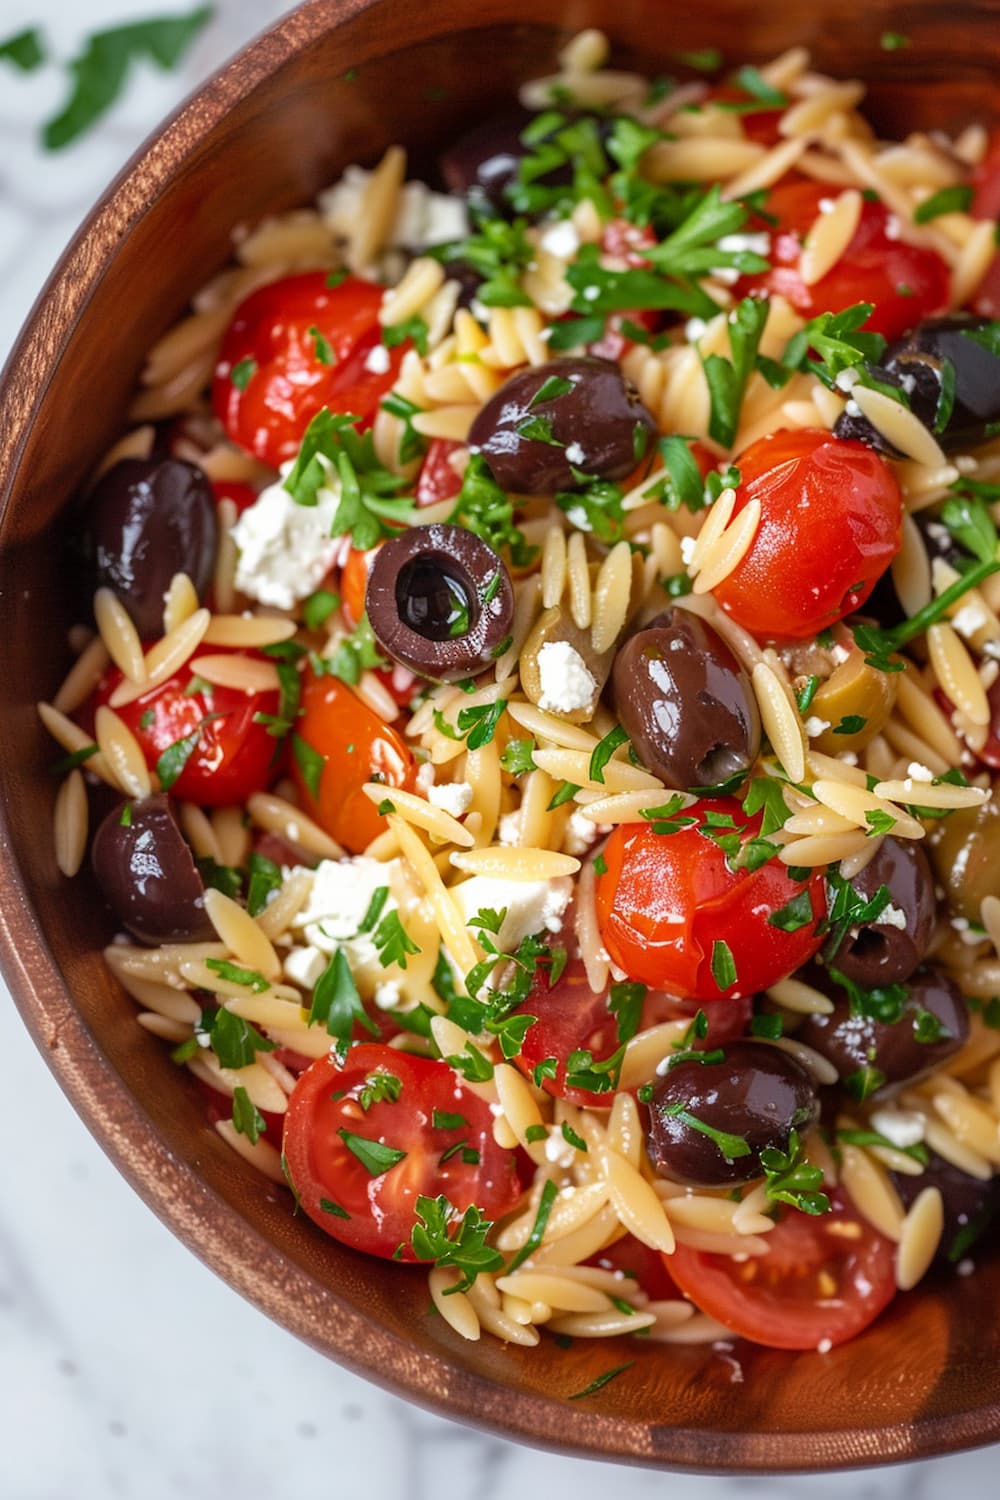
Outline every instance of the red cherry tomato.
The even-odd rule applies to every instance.
[[[611,958],[630,978],[699,1002],[753,995],[792,973],[817,952],[822,940],[815,927],[827,912],[822,870],[814,871],[806,883],[794,880],[776,856],[755,870],[730,869],[725,852],[709,833],[738,832],[741,847],[760,832],[761,814],[749,817],[733,797],[695,803],[685,811],[698,822],[671,834],[658,834],[648,825],[621,824],[611,835],[603,852],[607,871],[597,878],[597,910],[602,939]],[[804,891],[808,891],[813,919],[790,933],[768,920]],[[728,966],[727,947],[737,979],[723,984]],[[732,825],[719,826],[717,818],[732,818]]]
[[[706,100],[706,104],[737,104],[741,106],[739,117],[745,137],[753,142],[770,147],[776,145],[780,138],[778,124],[784,109],[768,107],[754,100],[754,96],[739,87],[723,84],[713,89]],[[756,103],[758,107],[748,107]]]
[[[351,547],[340,575],[340,587],[341,603],[347,623],[353,628],[357,627],[365,612],[365,604],[368,575],[374,558],[382,544],[364,551]]]
[[[474,1203],[489,1220],[510,1212],[521,1195],[514,1154],[495,1144],[490,1106],[463,1087],[447,1064],[375,1044],[353,1046],[342,1065],[329,1056],[319,1059],[300,1077],[289,1100],[284,1129],[284,1151],[290,1178],[304,1211],[321,1228],[343,1244],[390,1259],[401,1245],[400,1260],[416,1261],[410,1242],[417,1196],[445,1196],[460,1215]],[[386,1098],[364,1107],[361,1096],[367,1082],[382,1073],[398,1080],[398,1099]],[[378,1147],[405,1153],[380,1172]],[[435,1113],[462,1117],[462,1124],[433,1125]],[[356,1153],[375,1143],[376,1159],[366,1165]]]
[[[162,753],[193,735],[198,736],[170,790],[179,798],[207,807],[243,803],[252,793],[266,789],[276,774],[275,753],[279,743],[255,717],[259,714],[275,716],[279,705],[278,691],[248,693],[203,682],[193,692],[190,687],[197,681],[196,668],[191,662],[172,677],[134,701],[115,710],[135,736],[152,771]],[[122,673],[115,668],[106,673],[97,691],[97,704],[105,704],[122,680]],[[260,652],[212,646],[204,651],[266,661]]]
[[[371,423],[381,399],[395,381],[406,345],[387,352],[372,370],[366,366],[381,337],[377,318],[383,289],[351,275],[332,288],[322,271],[291,276],[258,289],[239,305],[223,341],[213,387],[213,406],[230,439],[275,468],[295,454],[307,425],[322,407],[356,414],[364,426]],[[241,377],[234,383],[231,373],[238,368]]]
[[[742,626],[761,638],[807,638],[828,627],[862,606],[900,547],[902,499],[893,469],[873,450],[858,442],[837,438],[822,430],[778,431],[756,441],[735,460],[741,476],[736,503],[736,515],[754,499],[761,501],[761,521],[750,547],[736,567],[713,591],[719,604]]]
[[[462,479],[450,463],[450,457],[465,445],[455,441],[443,439],[433,439],[429,446],[418,476],[415,494],[415,505],[420,509],[457,496],[462,486]]]
[[[622,1274],[621,1296],[626,1300],[630,1300],[629,1287],[639,1287],[653,1300],[674,1300],[680,1295],[668,1268],[669,1257],[664,1256],[644,1244],[630,1233],[588,1259],[587,1264]]]
[[[601,1093],[566,1083],[567,1060],[572,1052],[586,1049],[597,1063],[611,1057],[619,1046],[619,1022],[609,1006],[610,988],[597,995],[590,989],[582,961],[572,959],[555,984],[550,984],[547,970],[538,968],[530,995],[517,1012],[537,1017],[527,1032],[516,1063],[528,1077],[545,1059],[555,1059],[555,1076],[542,1078],[541,1088],[553,1095],[587,1107],[611,1108],[614,1090]],[[750,1016],[752,1005],[749,999],[743,1002],[728,1000],[703,1006],[709,1024],[704,1046],[709,1049],[742,1034]],[[660,990],[650,990],[643,999],[640,1030],[669,1021],[693,1017],[698,1007]],[[572,942],[571,929],[566,925],[563,938],[552,939],[556,944]]]
[[[970,210],[973,217],[980,219],[1000,219],[1000,131],[995,131],[983,159],[972,175],[974,194]],[[973,310],[981,316],[991,319],[1000,319],[1000,254],[996,254],[972,301]]]
[[[894,1245],[862,1219],[842,1192],[833,1192],[830,1213],[812,1217],[794,1209],[785,1209],[774,1230],[767,1234],[768,1254],[740,1262],[731,1256],[701,1252],[681,1244],[663,1261],[679,1287],[699,1308],[741,1336],[769,1347],[788,1349],[814,1349],[844,1343],[867,1327],[889,1303],[895,1292]]]
[[[225,499],[231,500],[236,507],[237,514],[241,514],[255,503],[258,497],[258,492],[250,485],[233,481],[212,481],[212,487],[217,504]]]
[[[302,714],[297,723],[291,765],[307,812],[351,853],[359,853],[388,826],[361,788],[367,781],[382,780],[389,798],[393,787],[411,788],[415,774],[414,757],[398,733],[381,719],[343,682],[332,676],[316,677],[309,671],[304,676],[301,704]]]
[[[864,201],[857,231],[839,260],[821,280],[807,287],[798,272],[803,238],[819,215],[821,202],[837,195],[827,185],[800,179],[772,189],[765,205],[767,214],[778,219],[778,226],[770,226],[772,270],[741,278],[737,288],[740,296],[753,292],[780,293],[807,319],[826,311],[837,312],[862,301],[874,304],[874,310],[864,328],[894,339],[930,315],[947,310],[950,272],[937,252],[910,244],[894,235],[895,219],[881,202]]]

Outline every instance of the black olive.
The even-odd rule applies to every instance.
[[[447,279],[456,282],[459,288],[457,306],[468,310],[476,300],[484,279],[483,274],[464,258],[445,261],[445,272]]]
[[[210,481],[200,468],[186,461],[170,458],[122,459],[100,478],[87,504],[85,543],[97,585],[112,588],[128,612],[143,639],[162,634],[164,596],[175,573],[187,573],[200,599],[205,595],[212,577],[218,540],[216,505]]]
[[[551,207],[551,195],[544,190],[569,185],[573,180],[572,142],[568,152],[559,138],[566,126],[577,127],[584,123],[591,133],[587,145],[602,147],[614,128],[614,118],[575,112],[552,115],[550,128],[538,127],[543,117],[519,107],[476,126],[440,156],[440,172],[449,191],[467,198],[474,212],[487,216],[511,217],[515,212],[534,217]],[[521,161],[530,156],[539,160],[547,152],[553,156],[553,166],[521,185]],[[522,139],[527,127],[532,127],[530,144]],[[603,177],[611,168],[605,157],[605,168],[598,174]]]
[[[988,325],[967,315],[959,314],[925,320],[903,338],[889,345],[879,366],[872,371],[880,380],[906,392],[912,411],[924,425],[934,432],[945,451],[957,451],[984,441],[989,425],[1000,419],[1000,357],[971,335],[981,334]],[[890,443],[861,415],[843,413],[834,427],[837,436],[854,438],[894,457],[900,456]]]
[[[955,1265],[965,1258],[973,1247],[995,1226],[1000,1215],[1000,1176],[995,1175],[986,1180],[975,1178],[946,1161],[933,1152],[921,1176],[896,1173],[891,1174],[904,1206],[908,1208],[923,1189],[933,1186],[941,1191],[944,1213],[944,1227],[936,1257],[939,1263]]]
[[[796,1032],[796,1039],[809,1045],[832,1063],[850,1094],[856,1098],[882,1097],[901,1085],[924,1076],[959,1051],[969,1035],[969,1018],[966,1004],[954,982],[941,970],[929,967],[914,974],[899,997],[883,987],[865,1001],[866,1009],[878,1008],[887,1019],[879,1020],[857,1008],[853,1014],[850,994],[836,982],[834,975],[817,964],[806,969],[801,977],[834,1000],[834,1010],[828,1014],[811,1014]]]
[[[819,1103],[810,1075],[789,1053],[760,1041],[736,1040],[725,1045],[723,1061],[688,1059],[677,1062],[656,1085],[649,1107],[647,1145],[653,1165],[662,1176],[693,1185],[709,1187],[743,1183],[761,1175],[760,1153],[768,1147],[788,1151],[792,1130],[802,1133],[819,1117]]]
[[[213,938],[214,932],[204,907],[205,889],[190,848],[181,834],[169,798],[161,792],[142,801],[124,803],[113,809],[99,826],[92,847],[92,867],[107,902],[124,928],[141,942],[152,945],[167,942],[194,942]]]
[[[375,556],[367,583],[366,610],[374,634],[386,653],[416,673],[444,682],[475,674],[494,661],[504,648],[513,614],[513,588],[505,564],[485,542],[464,527],[438,524],[414,527],[385,543]]]
[[[926,855],[917,842],[889,837],[884,838],[878,852],[851,882],[852,889],[865,901],[871,900],[884,885],[889,894],[889,904],[875,921],[847,931],[835,952],[828,955],[830,964],[864,989],[907,981],[925,956],[935,927],[937,906],[932,872]]]
[[[615,658],[612,680],[618,716],[643,764],[672,788],[689,789],[716,786],[748,773],[759,753],[761,733],[759,710],[747,675],[725,642],[697,616],[681,610],[667,610],[625,643]]]
[[[471,449],[482,453],[500,487],[521,494],[541,494],[580,487],[579,475],[610,480],[624,479],[642,458],[657,430],[655,421],[615,362],[592,357],[563,358],[514,374],[477,414],[468,437]]]

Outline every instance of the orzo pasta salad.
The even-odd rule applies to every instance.
[[[817,75],[803,51],[709,76],[689,56],[669,79],[607,69],[605,38],[586,31],[564,50],[560,70],[443,152],[436,184],[408,180],[403,148],[347,172],[315,205],[237,231],[233,259],[150,353],[127,430],[83,496],[81,562],[89,613],[70,635],[76,664],[41,718],[65,753],[56,805],[56,857],[68,876],[88,861],[121,930],[105,954],[139,1016],[199,1085],[214,1129],[325,1233],[355,1250],[427,1267],[434,1308],[459,1334],[533,1345],[546,1335],[708,1342],[735,1334],[775,1347],[825,1350],[857,1333],[938,1262],[968,1273],[989,1234],[1000,1158],[1000,823],[991,785],[1000,765],[1000,267],[996,246],[1000,148],[980,127],[880,140],[860,112],[862,85]]]

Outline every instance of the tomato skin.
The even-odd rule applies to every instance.
[[[378,315],[383,293],[375,284],[350,276],[331,289],[325,272],[311,272],[282,279],[256,290],[237,307],[221,347],[212,392],[213,408],[233,441],[274,468],[295,454],[307,425],[322,407],[356,414],[364,427],[372,421],[380,400],[395,381],[406,345],[388,352],[388,367],[383,373],[365,370],[366,359],[380,340]],[[256,366],[242,391],[229,378],[233,367],[249,359]],[[318,361],[313,326],[330,343],[333,364]]]
[[[299,1077],[286,1111],[283,1144],[288,1171],[304,1211],[321,1229],[343,1244],[382,1258],[391,1258],[402,1244],[401,1261],[416,1261],[410,1242],[417,1197],[444,1194],[460,1214],[475,1203],[490,1220],[510,1212],[522,1194],[514,1153],[495,1144],[490,1106],[463,1087],[447,1064],[368,1042],[350,1049],[342,1064],[329,1056],[318,1059]],[[342,1130],[407,1152],[406,1157],[380,1175],[372,1176],[337,1134]],[[379,1100],[365,1110],[357,1099],[367,1077],[377,1071],[393,1075],[402,1082],[398,1100]],[[466,1163],[459,1150],[442,1165],[439,1158],[461,1140],[479,1153],[479,1164]],[[433,1111],[463,1115],[466,1125],[444,1129],[432,1124]],[[338,1204],[351,1217],[343,1218],[319,1207],[322,1199]]]
[[[382,543],[363,551],[352,547],[349,551],[340,575],[340,587],[341,603],[347,623],[355,629],[365,613],[365,603],[368,577],[372,563]]]
[[[1000,129],[993,134],[983,159],[972,175],[971,181],[974,191],[970,212],[977,219],[1000,219]],[[994,258],[972,300],[972,307],[978,315],[991,319],[1000,318],[1000,252]]]
[[[581,1106],[610,1109],[614,1100],[614,1091],[599,1093],[566,1084],[566,1059],[576,1049],[588,1049],[596,1062],[610,1057],[619,1046],[617,1019],[608,1007],[609,989],[597,995],[590,989],[582,960],[572,959],[554,986],[549,984],[547,970],[537,969],[530,997],[514,1012],[536,1016],[536,1022],[529,1029],[515,1063],[527,1077],[543,1059],[555,1057],[557,1066],[554,1078],[544,1078],[540,1086],[549,1094]],[[727,1000],[717,1004],[709,1003],[704,1007],[709,1027],[704,1046],[709,1048],[742,1034],[750,1014],[752,1003]],[[669,1021],[694,1017],[696,1008],[673,995],[650,989],[643,1002],[640,1030]],[[564,941],[572,941],[572,934],[564,929]]]
[[[820,202],[837,195],[828,185],[800,179],[781,184],[768,194],[765,211],[779,221],[777,226],[767,225],[772,235],[770,271],[740,278],[736,292],[742,296],[752,293],[781,294],[807,319],[826,311],[838,312],[861,301],[875,304],[865,328],[893,340],[929,316],[948,310],[949,272],[942,258],[934,251],[891,237],[892,215],[882,203],[864,200],[857,230],[840,259],[822,279],[807,287],[798,272],[803,238],[820,213]],[[899,286],[910,289],[901,295]]]
[[[629,1232],[623,1237],[590,1257],[586,1263],[606,1270],[623,1273],[621,1295],[629,1301],[629,1287],[639,1287],[653,1300],[672,1300],[679,1297],[679,1291],[669,1271],[670,1257],[663,1255],[647,1246]]]
[[[744,1338],[773,1348],[804,1350],[846,1342],[869,1326],[895,1295],[894,1245],[857,1214],[845,1193],[830,1192],[831,1212],[814,1217],[786,1208],[773,1231],[767,1233],[768,1254],[740,1263],[730,1256],[701,1252],[680,1244],[663,1261],[680,1289],[702,1310]],[[848,1239],[838,1227],[848,1223],[857,1225],[861,1234]],[[837,1284],[833,1295],[817,1284],[822,1273]]]
[[[388,825],[361,789],[364,783],[381,777],[389,797],[392,787],[411,789],[415,775],[414,757],[399,734],[382,720],[343,682],[332,676],[316,677],[309,671],[304,676],[301,702],[302,714],[296,726],[297,735],[326,759],[319,779],[318,796],[314,798],[295,753],[290,757],[292,773],[301,792],[305,810],[351,853],[361,853]]]
[[[734,514],[738,514],[756,497],[762,505],[761,523],[746,555],[713,591],[718,602],[736,621],[761,639],[807,638],[832,625],[862,605],[899,550],[903,506],[898,483],[890,465],[871,449],[856,441],[837,438],[827,431],[806,430],[773,432],[755,442],[734,460],[741,474]]]
[[[696,802],[685,811],[700,822],[670,835],[656,835],[648,825],[624,824],[615,828],[604,849],[605,871],[597,881],[597,911],[602,940],[612,960],[633,979],[700,1003],[751,995],[788,976],[817,951],[822,941],[815,926],[827,914],[823,870],[814,870],[806,882],[795,881],[776,857],[754,871],[731,871],[718,844],[699,830],[706,813],[730,815],[743,843],[758,834],[762,819],[759,813],[748,818],[735,798]],[[808,890],[814,921],[789,934],[770,924],[767,919],[804,890]],[[720,990],[711,969],[714,943],[728,943],[737,971],[736,982]]]
[[[738,116],[746,139],[768,147],[776,145],[781,138],[777,127],[784,110],[760,104],[758,108],[742,108]],[[725,84],[714,87],[704,102],[712,105],[729,104],[751,105],[755,102],[753,96],[744,89]]]
[[[451,440],[436,438],[431,441],[419,472],[415,493],[415,506],[420,509],[457,496],[462,487],[462,478],[451,465],[450,460],[453,454],[461,450],[466,445]]]
[[[258,498],[258,492],[250,485],[234,481],[212,481],[212,488],[217,504],[226,498],[235,504],[238,516],[252,506]]]
[[[115,711],[137,739],[150,769],[154,771],[159,755],[201,726],[200,738],[170,790],[178,798],[203,806],[225,806],[244,802],[252,793],[263,790],[275,779],[278,742],[255,717],[259,713],[275,716],[279,705],[278,691],[250,693],[208,684],[196,693],[186,691],[195,673],[191,662],[165,682]],[[96,703],[105,704],[122,680],[122,673],[114,667],[103,677],[96,694]],[[269,659],[261,652],[213,646],[210,652],[264,661]]]

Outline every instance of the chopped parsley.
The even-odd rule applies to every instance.
[[[794,1129],[790,1132],[787,1152],[773,1146],[760,1151],[760,1162],[766,1178],[766,1196],[771,1202],[788,1204],[807,1214],[817,1215],[829,1212],[831,1204],[828,1196],[820,1190],[823,1182],[822,1169],[806,1162],[798,1132]]]
[[[716,984],[720,991],[724,991],[737,983],[738,977],[736,965],[729,944],[723,940],[715,940],[712,947],[711,964],[711,971]]]
[[[346,1055],[355,1025],[360,1025],[373,1037],[379,1037],[379,1028],[365,1010],[344,951],[338,948],[314,987],[307,1021],[309,1025],[322,1024],[335,1040],[335,1052],[342,1058]]]
[[[663,1114],[676,1118],[684,1125],[711,1140],[725,1160],[729,1162],[751,1155],[751,1148],[744,1137],[720,1130],[697,1117],[684,1106],[683,1102],[679,1101],[663,1107]]]
[[[531,1256],[541,1243],[553,1204],[558,1192],[555,1182],[550,1179],[543,1186],[534,1223],[524,1244],[511,1261],[508,1267],[508,1273],[513,1272]]]
[[[468,1290],[480,1273],[501,1270],[504,1264],[504,1257],[485,1243],[493,1221],[486,1220],[477,1206],[471,1204],[460,1217],[457,1210],[443,1194],[435,1198],[419,1195],[415,1204],[416,1223],[411,1231],[410,1245],[418,1260],[431,1261],[438,1266],[452,1266],[461,1272],[461,1279],[444,1294]]]
[[[347,1148],[373,1177],[381,1176],[404,1159],[408,1152],[387,1145],[377,1140],[371,1140],[341,1127],[337,1133]]]
[[[366,1113],[374,1104],[382,1102],[398,1102],[403,1088],[402,1080],[397,1076],[381,1069],[377,1069],[368,1075],[358,1094],[358,1103]]]
[[[592,753],[589,764],[588,774],[591,781],[604,785],[604,770],[617,749],[628,742],[628,736],[622,725],[616,725],[600,741]]]
[[[240,1084],[234,1089],[231,1119],[234,1128],[237,1132],[246,1136],[252,1145],[255,1145],[266,1128],[266,1122],[262,1114],[253,1103],[245,1087]]]
[[[573,1400],[579,1400],[594,1394],[601,1390],[612,1380],[633,1366],[636,1361],[628,1361],[609,1370],[596,1377],[587,1387],[571,1395],[566,1399]]]

